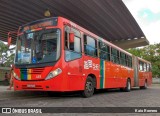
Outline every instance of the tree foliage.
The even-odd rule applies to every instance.
[[[12,64],[13,64],[14,56],[13,49],[8,49],[8,46],[2,42],[0,40],[0,66],[9,67],[11,63]]]
[[[149,45],[145,47],[141,48],[136,48],[128,49],[127,51],[133,54],[134,55],[144,59],[151,62],[152,64],[152,72],[154,77],[156,76],[160,77],[160,43],[157,44]]]

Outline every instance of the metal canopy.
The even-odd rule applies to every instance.
[[[7,41],[7,32],[10,31],[15,31],[19,28],[18,27],[29,22],[36,20],[45,18],[44,15],[44,10],[49,9],[52,15],[52,17],[57,16],[61,16],[67,18],[94,33],[123,48],[137,47],[140,46],[144,45],[148,45],[149,43],[142,31],[133,17],[122,1],[123,0],[0,0],[0,40]],[[15,37],[13,40],[13,44],[15,44]],[[123,43],[126,43],[125,47],[124,47]],[[141,43],[138,42],[140,41]]]

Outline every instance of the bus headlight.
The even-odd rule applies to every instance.
[[[57,69],[49,73],[47,77],[44,79],[46,80],[50,79],[60,74],[61,72],[62,74],[62,70],[59,68],[57,68]]]
[[[13,75],[15,79],[20,80],[20,79],[14,71],[13,74]]]

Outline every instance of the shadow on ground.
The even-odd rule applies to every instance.
[[[33,98],[46,97],[51,97],[56,98],[54,97],[63,98],[67,97],[65,98],[72,97],[70,98],[75,97],[73,98],[78,97],[82,97],[81,95],[81,91],[73,92],[50,92],[34,91],[6,91],[2,92],[1,90],[1,94],[0,97],[3,98],[1,97],[5,98],[5,96],[11,98],[11,99],[14,98],[12,99],[19,98],[26,98],[33,97],[31,98],[35,97]],[[97,95],[108,94],[114,94],[122,92],[124,92],[119,89],[104,89],[100,90],[96,90],[94,94],[94,95],[99,96]],[[130,91],[135,91],[140,90],[139,88],[134,88]]]

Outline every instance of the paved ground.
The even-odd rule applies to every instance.
[[[33,92],[15,91],[17,92],[6,90],[7,87],[3,86],[0,86],[0,107],[49,107],[160,107],[160,84],[155,84],[157,85],[153,85],[146,90],[134,89],[130,92],[122,92],[118,90],[111,90],[99,91],[95,93],[93,97],[89,98],[83,98],[77,93],[58,94],[52,97],[49,97],[46,93],[42,92]],[[129,115],[133,116],[134,115],[139,115],[137,114],[122,114],[128,116]],[[142,116],[147,114],[138,114]],[[102,114],[93,114],[96,115],[104,115]],[[156,115],[158,116],[158,114],[152,114],[153,116]],[[116,115],[121,115],[119,114],[113,114]],[[92,114],[87,114],[90,115],[94,115]],[[80,114],[78,115],[82,115],[84,114]],[[46,114],[49,115],[51,114]]]

